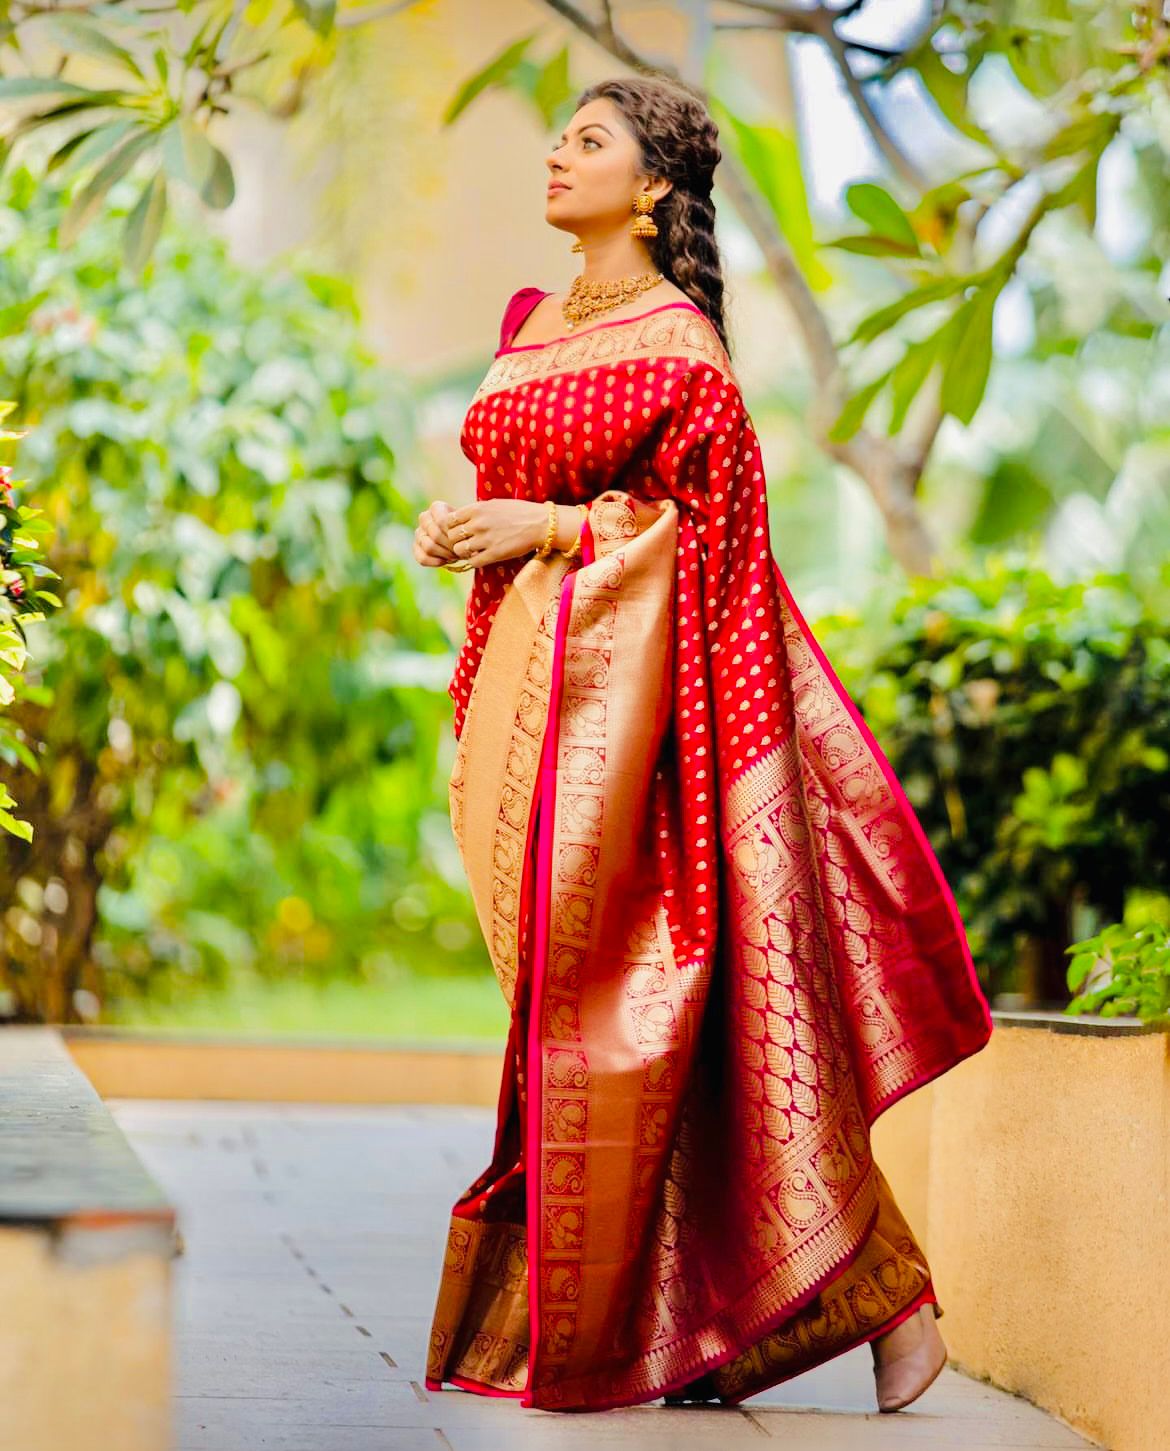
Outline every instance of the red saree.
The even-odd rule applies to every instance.
[[[452,821],[495,972],[512,1011],[491,1164],[454,1203],[429,1343],[426,1384],[517,1397],[523,1406],[571,1411],[639,1404],[686,1385],[732,1404],[888,1330],[927,1301],[941,1314],[926,1261],[871,1154],[869,1127],[886,1108],[986,1045],[993,1026],[950,889],[891,767],[809,631],[771,554],[760,446],[717,333],[697,307],[676,301],[545,344],[505,345],[542,292],[525,288],[508,304],[498,352],[464,419],[462,446],[477,467],[477,494],[589,503],[582,558],[511,559],[473,572],[466,641],[451,684],[458,740],[450,787]]]

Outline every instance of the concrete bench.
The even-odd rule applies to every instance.
[[[96,1090],[74,1062],[58,1033],[49,1027],[0,1028],[0,1366],[1,1446],[39,1451],[162,1451],[170,1445],[171,1261],[178,1246],[175,1212],[131,1147]]]

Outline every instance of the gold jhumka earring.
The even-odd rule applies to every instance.
[[[633,200],[632,205],[637,215],[630,230],[632,236],[641,237],[653,237],[658,235],[658,229],[651,216],[655,201],[654,197],[646,191],[640,191]]]

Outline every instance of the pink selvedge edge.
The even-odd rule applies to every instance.
[[[528,1030],[528,1072],[526,1130],[526,1203],[530,1337],[528,1381],[519,1401],[522,1406],[533,1406],[532,1390],[540,1338],[539,1307],[541,1208],[540,1200],[541,1144],[543,1118],[542,1011],[544,981],[550,934],[551,858],[555,810],[559,725],[566,641],[576,570],[570,570],[561,583],[550,673],[549,707],[538,776],[536,873],[533,912]],[[583,524],[582,560],[593,562],[592,539],[586,520]]]

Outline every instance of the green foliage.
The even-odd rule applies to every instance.
[[[443,125],[451,125],[477,97],[489,90],[499,90],[519,95],[535,107],[544,125],[549,126],[570,114],[570,99],[576,93],[570,82],[567,47],[561,46],[545,61],[534,61],[528,52],[538,33],[532,32],[506,46],[461,85],[444,113]]]
[[[1096,934],[1071,944],[1065,951],[1071,958],[1067,973],[1068,988],[1075,994],[1065,1011],[1071,1014],[1097,1013],[1104,1017],[1131,1016],[1170,1029],[1170,923],[1166,919],[1151,921],[1135,926],[1122,922],[1111,923]]]
[[[12,721],[10,709],[17,700],[33,698],[25,674],[28,658],[26,626],[45,618],[45,611],[60,606],[59,597],[42,585],[45,580],[58,578],[44,560],[44,541],[50,531],[39,509],[16,502],[15,487],[25,482],[12,480],[12,464],[0,464],[0,759],[14,765],[18,761],[35,772],[38,763]],[[6,785],[0,782],[0,831],[31,841],[32,823],[12,813],[18,804]],[[26,431],[0,428],[0,447],[6,448],[25,435]],[[0,402],[0,422],[16,407],[12,400]]]
[[[230,205],[236,192],[229,160],[207,133],[215,116],[226,114],[240,75],[266,57],[266,52],[242,57],[231,50],[239,19],[232,4],[214,0],[201,5],[183,4],[181,11],[203,10],[202,21],[177,43],[173,26],[154,24],[150,12],[104,4],[85,12],[33,12],[19,22],[18,31],[48,55],[55,46],[64,66],[79,57],[109,78],[104,85],[83,85],[59,73],[0,77],[0,105],[19,105],[22,116],[8,131],[0,162],[9,169],[24,159],[19,144],[27,137],[51,138],[47,167],[74,185],[58,235],[59,243],[70,247],[106,206],[110,190],[124,177],[133,176],[138,190],[137,204],[123,211],[122,246],[127,265],[139,276],[158,241],[176,182],[198,195],[205,205],[219,211]],[[292,0],[292,5],[261,6],[267,21],[276,10],[287,19],[299,14],[320,36],[332,31],[335,7],[331,0]]]
[[[1022,555],[1000,555],[942,581],[919,578],[902,595],[875,601],[864,611],[833,614],[817,623],[818,636],[885,749],[941,860],[968,927],[973,952],[1001,988],[1009,986],[1026,942],[1069,943],[1075,910],[1119,918],[1132,891],[1170,889],[1170,843],[1164,827],[1170,810],[1170,646],[1164,624],[1170,592],[1170,566],[1142,592],[1124,573],[1060,584]]]
[[[157,993],[147,998],[125,999],[114,1005],[106,1020],[119,1026],[141,1028],[152,1036],[173,1032],[255,1033],[270,1037],[288,1035],[319,1038],[395,1038],[401,1041],[462,1038],[504,1040],[509,1030],[509,1010],[492,971],[445,976],[414,971],[399,963],[387,963],[383,969],[360,978],[338,977],[309,981],[300,978],[264,976],[237,969],[218,991],[205,990],[178,998]]]
[[[814,290],[825,290],[833,280],[833,274],[820,260],[815,240],[798,136],[794,130],[757,121],[748,123],[718,97],[711,96],[710,108],[720,127],[720,138],[737,158],[759,191],[809,284]]]
[[[445,783],[452,637],[461,626],[463,591],[441,571],[419,571],[411,551],[420,498],[402,490],[400,450],[411,446],[412,397],[362,349],[351,292],[333,278],[275,268],[254,276],[232,266],[221,243],[168,229],[140,285],[119,266],[118,229],[136,191],[124,184],[71,253],[54,245],[60,201],[52,184],[16,172],[1,217],[0,312],[32,308],[0,344],[2,383],[34,425],[24,450],[29,493],[54,531],[49,562],[62,579],[63,610],[35,638],[36,692],[17,702],[12,721],[41,770],[17,775],[12,789],[36,828],[32,845],[13,843],[0,863],[5,900],[2,979],[22,1016],[72,1017],[78,992],[128,994],[169,978],[171,991],[200,991],[242,965],[262,974],[368,974],[405,955],[443,969],[469,961],[474,925],[447,828]]]
[[[922,255],[919,241],[909,218],[896,201],[884,188],[872,183],[857,183],[846,188],[845,200],[856,216],[870,227],[870,231],[863,236],[838,239],[834,245],[850,250],[879,255],[918,257]]]
[[[901,320],[929,305],[951,302],[953,307],[927,336],[901,336],[901,356],[876,374],[865,355],[854,365],[866,380],[849,390],[829,433],[839,443],[856,434],[879,396],[889,393],[888,434],[900,431],[912,400],[938,368],[940,412],[969,424],[983,399],[992,364],[992,319],[997,297],[1015,273],[1035,230],[1048,214],[1066,210],[1091,229],[1096,221],[1097,178],[1102,157],[1128,116],[1145,113],[1154,91],[1165,101],[1164,64],[1170,57],[1170,41],[1143,8],[1102,7],[1087,0],[1034,0],[1021,6],[939,7],[934,28],[873,78],[876,83],[915,74],[945,121],[983,153],[977,164],[922,193],[913,207],[904,207],[885,185],[862,182],[847,189],[846,202],[869,230],[828,241],[830,247],[885,260],[904,289],[894,303],[884,303],[857,322],[848,343],[880,343],[883,358]],[[991,135],[971,115],[969,91],[980,70],[1000,76],[1006,62],[1033,119],[1009,139]],[[969,259],[980,252],[985,220],[1004,209],[1024,181],[1029,189],[1028,209],[1010,242],[976,270]]]

